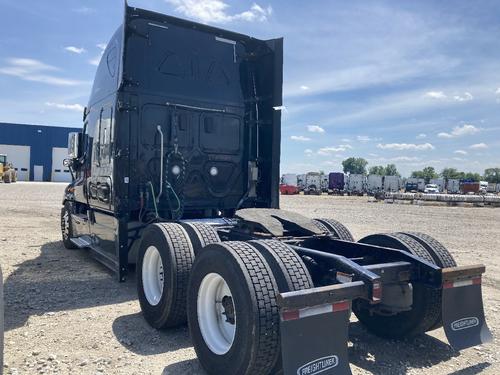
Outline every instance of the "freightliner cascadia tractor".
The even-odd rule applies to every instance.
[[[491,340],[484,316],[481,292],[482,265],[458,267],[450,254],[440,243],[427,235],[411,232],[370,235],[357,242],[343,225],[331,219],[312,219],[279,209],[280,111],[282,100],[283,39],[260,40],[244,35],[140,9],[126,6],[124,21],[107,46],[99,66],[84,119],[83,132],[70,134],[68,160],[74,179],[65,191],[61,219],[64,245],[69,248],[86,248],[100,261],[117,273],[119,281],[125,281],[130,263],[135,263],[139,302],[146,322],[158,329],[178,326],[187,323],[198,358],[208,374],[350,374],[347,347],[349,318],[352,311],[368,330],[384,338],[399,339],[443,327],[451,345],[459,350]]]

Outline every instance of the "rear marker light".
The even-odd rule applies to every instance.
[[[457,287],[469,286],[474,285],[481,285],[481,277],[477,277],[475,278],[466,280],[462,280],[451,282],[444,282],[443,285],[443,289],[447,289]]]
[[[372,301],[377,301],[381,300],[382,296],[382,287],[380,283],[373,283],[372,294]]]
[[[349,301],[342,301],[331,304],[327,304],[318,306],[304,308],[296,310],[286,310],[281,313],[281,317],[283,321],[287,321],[300,319],[321,314],[344,311],[348,310],[350,305]]]

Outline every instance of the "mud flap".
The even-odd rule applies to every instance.
[[[468,268],[469,277],[459,277],[453,280],[443,269],[442,309],[443,325],[447,338],[451,346],[456,350],[460,350],[492,341],[492,335],[486,323],[484,313],[481,289],[481,273],[472,275],[472,267]]]
[[[279,294],[277,303],[280,307],[280,322],[281,340],[284,375],[290,375],[347,375],[351,374],[349,363],[347,345],[351,300],[366,294],[364,282],[358,281],[348,283]]]
[[[347,347],[349,320],[349,301],[343,301],[336,303],[290,311],[282,311],[280,327],[284,374],[303,375],[323,374],[328,375],[351,375]]]

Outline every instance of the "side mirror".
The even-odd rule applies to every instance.
[[[68,136],[68,157],[71,159],[77,159],[79,156],[79,133],[75,132],[71,132]]]
[[[88,114],[88,109],[86,106],[83,111],[83,117],[82,115],[83,119],[83,121],[84,123],[86,119]]]

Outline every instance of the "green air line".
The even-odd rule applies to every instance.
[[[159,216],[156,202],[154,189],[153,185],[150,180],[149,182],[148,182],[151,188],[152,195],[153,197],[153,201],[155,212],[156,217],[158,220]]]

